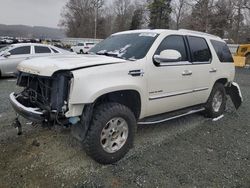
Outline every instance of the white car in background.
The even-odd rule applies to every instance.
[[[93,48],[96,44],[97,43],[91,42],[80,42],[82,43],[78,43],[76,46],[72,46],[71,48],[71,52],[75,52],[79,54],[84,54],[88,53],[89,50]]]
[[[24,60],[37,57],[51,56],[67,54],[71,54],[73,53],[50,45],[31,43],[21,43],[17,44],[9,45],[5,47],[0,49],[0,77],[5,76],[13,76],[17,69],[16,68],[18,64]]]

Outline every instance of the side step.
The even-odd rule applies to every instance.
[[[200,112],[205,110],[205,108],[201,106],[197,107],[196,105],[196,107],[188,108],[172,112],[162,114],[141,119],[138,123],[138,125],[142,125],[155,124],[161,123],[178,118],[192,114]]]

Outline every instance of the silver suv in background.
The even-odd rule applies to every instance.
[[[12,76],[17,70],[16,68],[18,64],[24,60],[31,59],[29,58],[39,57],[68,54],[73,54],[73,53],[50,45],[31,43],[21,43],[17,44],[12,44],[0,49],[0,77],[5,76]]]

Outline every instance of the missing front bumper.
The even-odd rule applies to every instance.
[[[39,108],[35,108],[27,107],[22,104],[17,100],[19,96],[14,93],[11,93],[10,96],[10,102],[12,106],[16,113],[33,122],[38,122],[36,123],[43,122],[45,120],[45,116],[43,112]]]

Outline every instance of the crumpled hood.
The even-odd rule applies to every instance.
[[[63,56],[45,57],[39,58],[35,58],[28,60],[26,60],[19,64],[17,68],[19,71],[44,76],[52,76],[54,72],[61,70],[70,70],[84,68],[94,66],[99,66],[103,65],[110,64],[125,62],[126,60],[119,59],[117,58],[98,55],[61,55]]]

